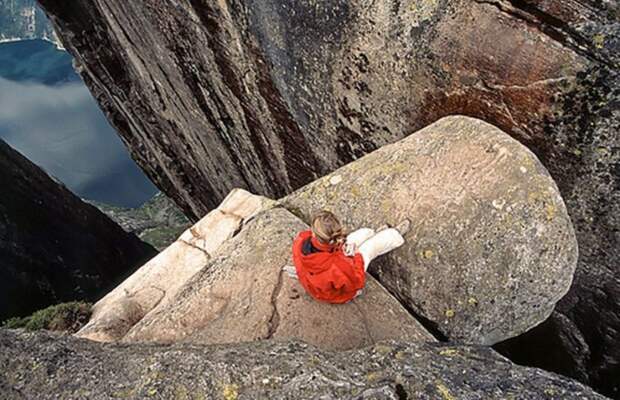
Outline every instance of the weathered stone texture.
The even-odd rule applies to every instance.
[[[515,365],[487,348],[418,343],[382,342],[366,349],[343,352],[322,352],[311,346],[296,342],[276,343],[269,341],[221,346],[186,344],[167,345],[123,344],[104,345],[71,337],[0,329],[0,364],[6,368],[0,376],[0,396],[9,399],[49,399],[64,398],[79,399],[142,398],[183,399],[392,399],[448,400],[452,399],[517,400],[562,399],[606,399],[585,386],[545,371]]]
[[[382,283],[417,313],[433,323],[434,327],[450,339],[488,345],[519,335],[547,318],[557,302],[569,289],[577,259],[577,243],[563,200],[547,171],[527,148],[498,129],[481,121],[465,117],[448,117],[394,144],[386,146],[306,186],[281,200],[281,204],[309,222],[313,213],[321,209],[333,210],[349,227],[369,226],[376,228],[385,223],[394,225],[407,217],[412,223],[412,229],[405,235],[406,243],[370,268]]]
[[[393,339],[416,341],[434,341],[433,337],[383,288],[371,276],[361,296],[346,304],[338,305],[317,302],[308,296],[297,280],[291,278],[282,271],[282,267],[290,264],[290,247],[295,234],[308,228],[303,222],[282,208],[275,208],[261,213],[247,223],[238,234],[224,243],[205,266],[187,281],[179,292],[163,306],[152,312],[135,325],[122,340],[126,342],[141,342],[145,341],[168,342],[188,341],[194,343],[235,343],[266,339],[285,340],[295,339],[304,341],[323,349],[342,350],[367,346],[382,340]],[[183,270],[183,264],[174,267]]]
[[[139,269],[94,305],[92,317],[86,326],[78,332],[77,336],[99,341],[114,341],[122,339],[132,327],[148,315],[166,307],[192,276],[207,265],[212,256],[225,241],[232,237],[240,230],[243,223],[252,217],[273,201],[260,196],[256,196],[242,190],[233,190],[218,208],[212,211],[197,223],[182,234],[179,239]]]

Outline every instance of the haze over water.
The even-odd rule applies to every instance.
[[[153,196],[157,190],[132,160],[117,134],[109,124],[88,90],[71,66],[72,59],[68,53],[56,49],[53,44],[39,40],[0,44],[0,137],[32,161],[62,182],[80,197],[126,207],[138,206]]]

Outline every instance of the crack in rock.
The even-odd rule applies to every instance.
[[[351,302],[356,308],[360,316],[364,326],[366,333],[370,339],[372,344],[373,344],[377,343],[373,336],[372,333],[371,329],[369,328],[368,321],[365,314],[360,307],[360,305],[355,301]]]
[[[196,249],[204,253],[207,257],[207,258],[211,258],[211,255],[204,249],[192,243],[182,239],[179,239],[179,242]]]
[[[264,339],[271,339],[277,330],[280,322],[280,317],[277,306],[277,299],[282,288],[283,284],[283,272],[285,272],[281,269],[279,270],[277,282],[271,295],[272,314],[268,322],[268,331]]]

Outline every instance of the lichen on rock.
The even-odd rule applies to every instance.
[[[342,218],[349,227],[369,226],[375,228],[387,223],[394,225],[407,217],[413,224],[406,237],[406,244],[388,255],[370,269],[380,282],[418,314],[431,321],[433,328],[452,340],[489,345],[524,332],[547,319],[557,301],[569,290],[577,260],[577,244],[572,225],[562,198],[553,180],[534,154],[521,144],[490,124],[469,117],[446,117],[397,143],[385,146],[280,200],[282,206],[296,210],[305,221],[318,209],[330,209]],[[323,184],[333,180],[333,176],[340,176],[338,185]]]
[[[213,399],[397,399],[473,399],[505,400],[510,399],[583,399],[602,400],[606,399],[583,385],[545,371],[515,365],[488,348],[390,341],[360,349],[342,352],[324,351],[303,343],[266,341],[222,346],[179,343],[172,345],[142,344],[102,344],[66,336],[0,329],[0,363],[5,369],[0,376],[0,396],[16,399],[86,398],[91,399],[128,398],[176,398]]]

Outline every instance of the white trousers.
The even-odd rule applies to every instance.
[[[364,261],[364,269],[367,270],[370,262],[379,256],[387,253],[403,245],[405,240],[395,228],[389,228],[376,233],[373,229],[367,228],[362,228],[350,233],[347,237],[347,244],[354,244],[357,252],[361,254]]]

